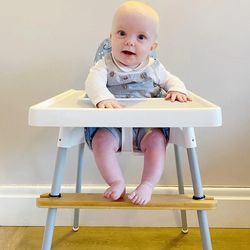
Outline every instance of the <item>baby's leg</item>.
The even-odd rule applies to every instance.
[[[92,147],[95,158],[96,164],[99,169],[101,174],[106,182],[110,186],[104,193],[104,197],[108,199],[116,200],[125,194],[125,184],[124,180],[117,158],[116,153],[119,148],[119,138],[114,136],[111,132],[105,129],[98,129],[93,139],[92,143]]]
[[[160,179],[163,171],[165,159],[166,151],[166,146],[167,142],[165,137],[163,133],[160,129],[154,128],[144,136],[141,142],[141,149],[144,154],[144,167],[141,182],[139,186],[132,192],[127,196],[131,201],[136,204],[144,205],[150,201],[153,189]]]

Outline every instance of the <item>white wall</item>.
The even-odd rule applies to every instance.
[[[0,87],[1,94],[0,103],[1,114],[0,135],[0,195],[4,195],[14,184],[16,187],[25,186],[30,189],[51,183],[56,151],[57,129],[28,127],[27,121],[28,107],[71,88],[80,89],[84,88],[84,80],[93,60],[97,46],[102,39],[108,36],[113,12],[122,1],[117,0],[99,1],[66,0],[40,1],[25,0],[21,1],[14,0],[6,1],[0,0]],[[189,89],[221,106],[223,111],[223,127],[197,129],[198,150],[204,185],[208,186],[244,188],[250,185],[250,129],[250,113],[247,109],[250,105],[249,91],[250,75],[249,50],[250,38],[250,2],[246,0],[232,0],[208,1],[154,0],[149,2],[158,10],[161,17],[160,46],[158,50],[159,57],[169,70],[182,78]],[[134,184],[139,181],[142,159],[131,159],[122,164],[128,184]],[[92,155],[88,153],[84,182],[90,185],[102,185],[103,181],[94,165]],[[176,180],[172,152],[172,148],[168,148],[169,158],[160,185],[176,185]],[[73,184],[75,176],[76,151],[74,148],[69,154],[64,184]],[[189,173],[186,166],[186,183],[191,184]]]

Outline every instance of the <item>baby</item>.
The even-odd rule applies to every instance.
[[[97,108],[124,108],[123,104],[118,102],[115,98],[144,98],[161,97],[164,91],[166,100],[183,102],[192,101],[187,95],[187,91],[182,81],[174,75],[170,74],[158,60],[155,60],[149,56],[158,47],[157,38],[159,26],[159,17],[156,11],[150,6],[144,3],[135,1],[127,1],[118,7],[113,18],[112,26],[110,37],[112,47],[112,51],[99,61],[91,68],[85,83],[86,93]],[[134,150],[140,150],[144,155],[144,166],[140,184],[136,188],[135,190],[128,194],[128,198],[135,204],[144,205],[150,201],[153,190],[160,179],[164,168],[165,156],[169,135],[169,128],[133,128],[134,145]],[[116,152],[120,150],[121,146],[121,128],[85,128],[85,137],[88,145],[92,148],[96,163],[104,179],[109,186],[104,195],[107,199],[116,200],[125,195],[125,181],[118,162]]]

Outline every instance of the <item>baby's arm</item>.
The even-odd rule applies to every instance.
[[[104,59],[98,61],[90,70],[86,80],[85,83],[85,87],[86,93],[94,105],[97,106],[97,104],[104,100],[114,100],[115,102],[115,98],[113,95],[108,89],[106,85],[107,83],[107,70],[106,65],[104,61]]]
[[[85,82],[85,86],[86,92],[92,102],[96,107],[101,108],[122,108],[126,105],[124,105],[116,101],[115,97],[113,95],[108,89],[106,85],[107,83],[107,70],[106,65],[104,61],[104,58],[96,63],[96,65],[91,68],[87,78]]]
[[[159,69],[158,75],[159,74],[160,85],[167,91],[167,94],[165,98],[166,100],[170,100],[172,102],[176,101],[183,102],[192,101],[192,99],[187,95],[187,91],[185,86],[183,82],[177,77],[173,75],[165,69],[163,65],[161,63]]]

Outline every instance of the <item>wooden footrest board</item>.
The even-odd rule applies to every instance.
[[[133,204],[126,196],[116,201],[107,200],[107,199],[103,197],[103,194],[89,193],[62,193],[60,198],[49,197],[49,194],[42,194],[37,200],[37,206],[41,208],[74,208],[103,209],[139,209],[150,210],[159,209],[163,210],[166,209],[189,210],[204,210],[215,209],[218,202],[212,198],[214,197],[207,197],[202,200],[195,200],[189,195],[162,195],[156,194],[152,195],[151,201],[147,204],[143,206]]]

